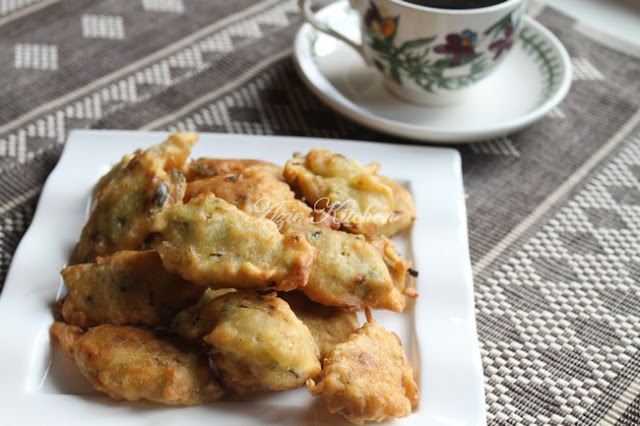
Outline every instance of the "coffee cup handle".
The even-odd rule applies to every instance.
[[[345,43],[355,49],[364,59],[366,63],[368,61],[364,52],[364,48],[362,43],[357,43],[347,37],[341,33],[333,29],[317,18],[311,9],[311,0],[298,0],[298,4],[304,18],[316,29]],[[349,0],[353,3],[357,3],[359,0]]]

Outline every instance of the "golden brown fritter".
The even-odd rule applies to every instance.
[[[74,348],[77,341],[85,334],[85,330],[77,326],[69,325],[59,321],[55,321],[50,328],[50,332],[59,342],[62,349],[67,356],[73,360],[74,360]]]
[[[101,177],[94,187],[92,194],[95,199],[99,198],[102,193],[107,186],[119,175],[124,171],[130,162],[140,151],[140,149],[134,153],[129,153],[124,155],[119,163],[112,167],[111,170]]]
[[[284,168],[262,160],[202,158],[186,165],[196,134],[172,134],[165,142],[124,156],[94,187],[95,206],[74,252],[72,265],[61,271],[69,294],[57,304],[51,334],[95,388],[118,400],[143,400],[174,405],[191,405],[215,401],[223,395],[223,388],[240,393],[267,390],[288,390],[307,385],[313,396],[322,395],[330,411],[341,414],[354,423],[407,416],[419,402],[418,389],[398,337],[373,322],[369,308],[403,311],[407,296],[416,298],[410,261],[403,260],[389,237],[409,227],[415,218],[414,198],[401,184],[379,174],[378,162],[365,166],[328,150],[314,149],[306,155],[295,154]],[[367,323],[359,328],[358,309],[366,310]]]
[[[407,360],[399,338],[376,323],[367,309],[367,322],[344,343],[337,345],[325,360],[321,376],[318,381],[308,380],[307,385],[312,395],[317,396],[322,395],[330,412],[341,415],[356,424],[362,424],[367,421],[382,421],[388,418],[398,418],[408,416],[419,403],[419,390],[415,381],[412,368]]]
[[[230,175],[239,174],[251,169],[262,169],[267,171],[280,180],[282,179],[282,167],[276,164],[261,160],[249,159],[227,159],[205,158],[201,158],[188,164],[186,175],[189,182],[200,179],[224,175]]]
[[[416,217],[414,201],[410,192],[398,183],[392,179],[384,176],[379,176],[382,182],[387,185],[392,189],[394,198],[394,214],[393,218],[377,229],[377,234],[390,237],[399,233],[410,227]]]
[[[295,315],[287,303],[274,294],[262,295],[246,290],[229,293],[218,297],[207,303],[202,312],[201,318],[214,325],[211,331],[204,336],[204,341],[211,345],[210,355],[217,366],[225,385],[238,392],[245,392],[263,389],[280,390],[292,389],[302,386],[307,379],[315,377],[320,373],[320,366],[318,349],[309,330]]]
[[[285,181],[290,184],[298,196],[303,198],[315,209],[323,209],[331,213],[346,231],[371,236],[394,220],[395,201],[393,189],[382,180],[376,173],[379,168],[377,163],[367,166],[362,166],[356,161],[327,150],[313,149],[306,156],[296,155],[286,163],[283,174]]]
[[[350,234],[345,232],[319,228],[312,225],[287,224],[283,229],[302,233],[319,252],[312,266],[307,285],[301,289],[309,299],[328,306],[334,306],[349,309],[362,309],[365,305],[377,309],[384,309],[401,312],[406,304],[405,298],[395,286],[386,264],[378,251],[361,235]]]
[[[318,249],[318,254],[310,272],[309,282],[303,291],[312,299],[326,305],[355,309],[361,309],[365,304],[375,308],[401,311],[405,305],[404,298],[393,289],[394,282],[386,269],[384,261],[381,256],[383,249],[378,253],[360,236],[325,228],[330,227],[330,223],[326,218],[318,223],[311,223],[315,219],[310,219],[311,209],[299,200],[294,199],[294,195],[286,183],[279,181],[266,171],[258,169],[248,171],[239,175],[228,175],[199,180],[189,183],[186,198],[203,193],[211,192],[249,214],[258,217],[269,217],[285,232],[292,231],[303,234],[310,243]]]
[[[228,293],[235,292],[235,289],[212,289],[208,288],[197,303],[186,308],[178,313],[175,317],[172,323],[172,329],[183,338],[189,341],[196,342],[202,341],[202,338],[212,330],[215,325],[218,315],[216,305],[209,303],[214,299]]]
[[[411,275],[417,273],[412,270],[412,263],[402,258],[398,252],[395,243],[385,236],[378,236],[370,239],[369,241],[379,252],[383,260],[387,266],[395,287],[401,293],[408,297],[415,298],[419,296],[414,286],[414,276]]]
[[[194,181],[188,184],[185,196],[185,202],[202,193],[212,193],[216,196],[234,205],[244,212],[252,216],[270,219],[280,227],[287,222],[307,222],[312,220],[312,209],[300,201],[295,199],[295,195],[289,186],[273,175],[269,170],[262,168],[250,168],[242,173],[221,175]]]
[[[62,316],[67,323],[86,328],[99,324],[160,326],[169,324],[176,313],[187,306],[196,302],[205,290],[201,287],[186,281],[176,274],[168,272],[163,268],[159,255],[154,251],[122,251],[109,256],[100,257],[93,263],[75,265],[64,268],[61,273],[68,291],[62,307]]]
[[[159,210],[182,200],[186,186],[185,176],[180,171],[190,153],[191,148],[197,139],[197,135],[190,133],[184,134],[173,134],[164,142],[143,151],[138,151],[129,159],[125,158],[100,180],[94,192],[96,196],[95,206],[88,221],[84,227],[72,258],[72,263],[84,263],[92,261],[97,257],[123,250],[137,250],[148,235],[153,215]]]
[[[310,268],[316,256],[316,249],[307,242],[303,235],[295,232],[280,233],[276,225],[267,219],[252,217],[225,201],[210,194],[201,194],[183,205],[176,205],[163,210],[154,218],[153,231],[159,233],[160,243],[156,246],[166,269],[178,273],[186,279],[195,283],[213,288],[271,288],[275,290],[290,290],[307,285]]]
[[[296,315],[309,329],[320,352],[320,360],[324,359],[331,350],[338,344],[346,341],[349,336],[360,327],[356,312],[343,310],[339,308],[326,306],[312,301],[299,291],[281,293],[280,297],[286,301]]]
[[[133,327],[125,326],[101,325],[90,329],[85,333],[77,327],[57,322],[51,326],[51,332],[60,342],[64,350],[75,362],[83,376],[89,380],[94,388],[105,393],[115,400],[143,400],[172,405],[193,405],[211,402],[219,399],[224,394],[209,365],[208,358],[192,347],[178,341],[156,337],[152,332]]]

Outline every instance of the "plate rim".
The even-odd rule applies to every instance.
[[[501,121],[490,127],[480,127],[462,130],[456,129],[443,130],[430,128],[428,126],[406,123],[380,116],[365,110],[345,96],[336,88],[331,83],[318,68],[309,47],[309,37],[318,31],[306,21],[296,33],[293,52],[295,68],[306,86],[328,106],[352,120],[366,127],[391,135],[428,143],[452,145],[478,142],[512,133],[525,127],[540,119],[560,103],[569,92],[572,82],[572,67],[569,55],[565,47],[550,30],[530,16],[525,16],[523,20],[524,24],[540,34],[549,44],[559,59],[562,68],[561,81],[552,96],[529,112],[516,118]],[[345,7],[349,0],[340,0],[319,10],[317,14],[327,13],[333,8]]]
[[[430,154],[448,160],[442,166],[452,180],[451,184],[455,191],[455,217],[451,218],[458,226],[455,237],[456,245],[461,244],[458,260],[463,259],[459,278],[466,290],[461,301],[468,316],[464,331],[472,335],[465,337],[465,344],[471,344],[469,354],[473,375],[469,380],[479,393],[474,394],[476,411],[471,412],[473,424],[485,424],[484,381],[475,317],[473,283],[469,253],[466,214],[464,199],[460,153],[451,148],[371,142],[289,136],[245,135],[200,133],[202,139],[219,138],[225,146],[224,141],[255,143],[273,143],[277,152],[280,146],[286,146],[289,154],[301,145],[334,147],[334,149],[347,148],[352,152],[361,152],[371,156],[393,153],[415,165],[420,163],[420,156]],[[20,284],[29,262],[24,263],[38,254],[28,253],[40,240],[39,232],[55,223],[55,215],[64,213],[65,207],[60,207],[58,186],[77,177],[78,171],[70,171],[70,165],[82,157],[83,151],[91,151],[91,145],[87,140],[98,144],[103,137],[117,138],[124,135],[136,141],[137,146],[145,146],[147,138],[155,143],[164,139],[168,132],[148,132],[113,130],[72,130],[68,138],[59,161],[45,183],[31,224],[17,247],[0,296],[0,331],[6,338],[17,337],[18,331],[11,328],[11,302],[20,297],[39,291],[38,285],[46,285],[49,292],[61,284],[51,284],[47,277],[44,283],[39,283],[32,288]],[[39,393],[29,389],[29,378],[19,371],[26,371],[28,375],[33,375],[34,359],[27,359],[25,364],[8,373],[5,380],[0,383],[0,396],[12,405],[3,413],[8,417],[38,416],[56,407],[77,406],[81,401],[89,402],[88,406],[99,412],[111,413],[114,404],[92,404],[93,399],[76,395]],[[37,350],[50,345],[48,335],[32,335],[36,341],[29,341],[32,358]],[[14,362],[26,355],[0,351],[0,362]],[[403,420],[403,424],[422,424],[419,411]],[[53,319],[47,317],[28,325],[33,328],[48,327]],[[407,173],[407,179],[412,181],[426,172],[416,169],[414,174]],[[69,198],[88,197],[91,192],[85,189]],[[41,411],[28,409],[32,404],[43,402]],[[415,258],[416,242],[410,237],[410,244]],[[420,368],[420,380],[424,380],[424,368]],[[405,173],[404,168],[398,164],[397,169]],[[416,196],[417,202],[423,203],[422,197]],[[118,151],[115,160],[125,153]],[[92,176],[89,180],[91,187],[95,181]],[[56,236],[45,236],[55,241]],[[413,321],[418,322],[418,312]],[[381,158],[384,171],[385,159]],[[135,422],[145,420],[138,417]],[[157,410],[167,413],[168,409]],[[115,416],[114,421],[122,420]],[[386,164],[391,163],[387,157]]]

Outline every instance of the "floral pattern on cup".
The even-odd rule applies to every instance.
[[[395,35],[398,18],[390,18],[386,16],[386,11],[382,8],[377,7],[375,4],[371,3],[370,7],[365,14],[365,22],[368,28],[371,32],[376,33],[383,37],[388,38]]]
[[[450,67],[454,67],[462,65],[476,58],[478,55],[475,50],[475,47],[478,39],[477,34],[469,30],[465,30],[458,34],[450,34],[446,36],[446,43],[434,47],[433,52],[444,54],[449,54],[450,56],[448,63]]]
[[[489,50],[496,52],[493,59],[496,60],[504,53],[510,50],[515,40],[516,30],[513,24],[509,24],[504,30],[504,38],[496,40],[489,45]]]
[[[401,22],[398,16],[390,16],[384,8],[371,1],[364,17],[369,46],[375,54],[373,62],[376,67],[390,76],[397,84],[402,85],[405,79],[411,80],[416,84],[431,93],[441,90],[454,90],[466,87],[483,76],[494,61],[498,61],[514,44],[519,24],[513,18],[513,11],[480,33],[465,28],[457,33],[449,33],[441,43],[436,42],[437,36],[429,36],[413,39],[398,43],[396,37]]]

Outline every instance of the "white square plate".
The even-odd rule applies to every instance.
[[[328,414],[321,400],[312,398],[305,389],[257,396],[240,401],[225,401],[197,407],[177,408],[144,403],[115,403],[94,391],[50,339],[48,330],[53,320],[52,305],[64,291],[59,271],[64,266],[88,215],[91,189],[97,179],[126,153],[164,140],[166,133],[119,131],[72,131],[60,160],[44,187],[34,219],[16,252],[0,298],[0,335],[2,339],[0,395],[3,424],[63,424],[67,425],[128,424],[179,425],[334,424],[343,422],[341,417]],[[417,375],[422,400],[417,410],[410,416],[391,423],[421,425],[485,425],[483,377],[475,324],[472,276],[469,259],[463,188],[459,153],[452,149],[292,137],[202,134],[192,157],[259,158],[282,164],[296,151],[303,152],[316,147],[328,148],[365,163],[378,160],[382,166],[381,173],[397,179],[414,194],[418,218],[410,232],[396,239],[404,255],[412,260],[420,274],[416,285],[421,296],[401,314],[375,310],[374,316],[378,322],[399,335]]]

